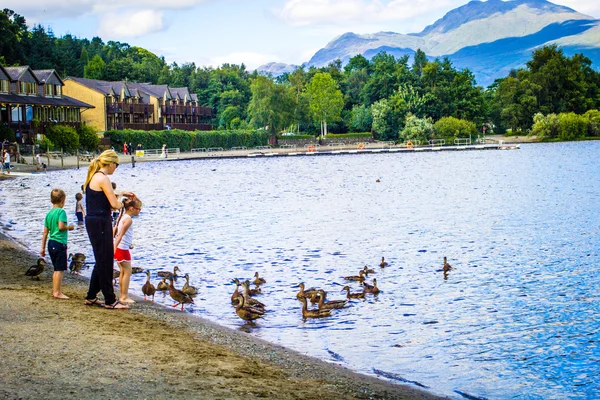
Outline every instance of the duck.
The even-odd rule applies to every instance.
[[[243,289],[243,293],[238,297],[240,297],[244,297],[245,301],[245,303],[249,306],[258,308],[265,309],[265,304],[251,297],[249,293],[250,289],[250,284],[249,280],[245,280],[241,285]]]
[[[68,257],[71,261],[72,260],[80,262],[85,263],[86,257],[86,255],[82,253],[70,253]]]
[[[113,285],[115,285],[117,284],[117,280],[120,276],[120,270],[113,269]]]
[[[447,257],[444,257],[443,260],[443,269],[442,269],[444,273],[448,273],[447,272],[454,269],[451,265],[447,263]]]
[[[381,263],[378,265],[382,268],[383,268],[389,265],[385,260],[383,256],[381,259]]]
[[[78,275],[83,267],[84,265],[84,263],[83,262],[72,259],[70,262],[69,267],[70,273]]]
[[[150,282],[150,271],[146,271],[147,279],[146,283],[142,286],[142,292],[144,295],[144,300],[146,300],[146,296],[152,296],[152,301],[154,301],[154,296],[156,291],[156,287]]]
[[[322,292],[326,294],[323,290],[319,289],[318,290],[314,292],[310,298],[311,303],[313,304],[318,303],[321,299],[323,295],[320,293]]]
[[[364,292],[352,293],[351,294],[349,286],[346,285],[342,290],[343,291],[347,291],[347,295],[345,296],[349,299],[362,298],[366,297]]]
[[[164,291],[168,290],[169,286],[166,282],[166,279],[168,278],[164,278],[161,280],[162,281],[158,283],[157,288],[158,291]]]
[[[367,275],[371,273],[375,273],[375,270],[373,269],[369,269],[367,265],[366,264],[363,268],[363,270],[365,273],[365,275]]]
[[[193,304],[194,302],[192,298],[187,294],[181,290],[174,287],[174,277],[172,276],[168,278],[170,282],[169,287],[169,293],[170,295],[176,303],[171,307],[175,307],[181,304],[181,308],[182,312],[185,304]]]
[[[359,272],[359,276],[348,276],[343,278],[346,280],[358,281],[361,282],[365,280],[365,272],[364,270],[360,270]]]
[[[162,271],[158,271],[157,274],[160,277],[164,277],[168,279],[173,276],[176,280],[177,276],[178,278],[177,271],[181,271],[180,270],[178,266],[175,266],[172,272],[164,270]]]
[[[238,279],[236,278],[237,279],[233,279],[233,281],[236,285],[234,292],[231,297],[231,300],[232,304],[238,304],[238,296],[243,295],[241,294],[243,293],[238,290],[241,284],[240,283]],[[255,288],[257,289],[249,289],[249,295],[254,295],[262,293],[260,288]]]
[[[300,289],[296,296],[299,299],[304,298],[308,298],[312,297],[313,294],[317,292],[317,288],[313,288],[305,289],[305,286],[303,282],[302,282],[297,285]]]
[[[326,292],[322,290],[319,290],[320,298],[318,302],[318,309],[340,309],[344,307],[345,307],[348,302],[347,300],[333,300],[325,302],[326,296]]]
[[[255,320],[264,316],[265,311],[255,307],[246,304],[246,301],[243,295],[240,295],[238,304],[236,307],[236,314],[242,319],[247,321],[251,321]]]
[[[373,285],[371,285],[365,282],[362,283],[363,287],[363,291],[366,293],[378,294],[380,291],[380,290],[377,286],[377,281],[374,277],[373,281]]]
[[[191,285],[189,285],[189,276],[187,273],[185,276],[186,282],[181,290],[185,293],[191,296],[196,295],[198,291],[197,288]]]
[[[143,268],[139,267],[132,267],[132,274],[142,273],[146,271]]]
[[[40,280],[39,276],[44,270],[47,263],[44,259],[40,257],[37,261],[37,264],[32,266],[25,272],[25,276],[31,276],[31,280],[32,279],[37,276],[37,280]]]
[[[303,297],[299,300],[301,300],[303,304],[302,309],[302,315],[304,319],[311,318],[317,318],[326,317],[330,316],[332,310],[328,309],[308,309],[307,302],[307,298]]]
[[[253,282],[256,286],[267,283],[265,282],[267,281],[263,278],[261,278],[260,279],[258,271],[257,273],[256,271],[254,276],[255,278]]]

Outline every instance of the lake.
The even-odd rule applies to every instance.
[[[525,144],[515,151],[470,151],[260,159],[214,159],[122,165],[112,177],[120,189],[132,190],[145,202],[139,218],[135,219],[133,265],[156,271],[179,266],[201,291],[188,311],[227,326],[315,357],[394,382],[420,386],[441,396],[497,399],[599,398],[600,324],[598,226],[600,182],[600,142]],[[50,188],[59,187],[67,191],[66,211],[74,221],[75,195],[85,178],[86,169],[53,172],[0,182],[0,219],[6,232],[36,252],[40,246],[44,214],[50,209]],[[329,299],[343,299],[344,276],[356,274],[365,264],[374,269],[381,294],[354,301],[328,318],[303,321],[300,302],[295,298],[299,281],[327,290]],[[257,270],[267,281],[259,298],[270,311],[252,326],[239,319],[230,303],[233,278],[250,279]],[[69,251],[81,251],[93,258],[84,227],[69,233]],[[131,292],[140,296],[145,274],[134,275]],[[455,269],[445,279],[441,269],[444,255]],[[156,302],[173,305],[169,296],[156,295]],[[378,265],[383,255],[390,265],[382,270]],[[350,283],[353,292],[361,289],[358,283]]]

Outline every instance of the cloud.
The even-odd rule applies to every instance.
[[[448,7],[452,5],[452,0],[394,0],[390,1],[370,0],[287,0],[283,7],[276,11],[276,15],[285,22],[293,26],[304,26],[322,24],[332,24],[345,25],[357,23],[369,23],[398,20],[407,20],[443,7]]]
[[[571,8],[580,13],[592,16],[596,18],[600,18],[600,3],[596,1],[572,0],[560,0],[555,2],[557,4],[563,5]]]
[[[244,64],[249,71],[257,68],[257,67],[270,62],[277,62],[281,59],[273,54],[267,54],[251,52],[236,52],[226,55],[213,57],[209,60],[208,64],[214,67],[218,67],[225,63],[236,64]]]
[[[101,19],[99,31],[101,36],[105,36],[109,38],[123,38],[138,37],[150,33],[162,31],[164,27],[163,16],[163,12],[152,10],[146,10],[142,11],[129,11],[116,13],[110,12],[103,15]]]

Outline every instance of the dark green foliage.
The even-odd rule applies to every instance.
[[[15,133],[13,130],[6,126],[2,124],[0,124],[0,142],[6,139],[10,142],[14,142],[16,139]]]
[[[45,133],[46,137],[52,142],[57,149],[62,149],[67,152],[75,152],[79,147],[79,137],[75,128],[69,126],[61,125],[52,125]]]
[[[77,130],[78,136],[79,134],[79,139],[80,147],[85,150],[93,152],[97,150],[100,140],[94,128],[85,125],[81,125]]]
[[[111,145],[116,148],[122,148],[124,142],[131,142],[135,146],[140,143],[144,149],[160,149],[164,143],[169,148],[178,148],[183,152],[188,152],[192,149],[199,148],[206,148],[221,147],[225,149],[244,146],[249,147],[263,146],[268,145],[269,133],[263,130],[193,131],[174,130],[160,131],[139,131],[129,130],[117,131],[115,130],[106,132],[104,137],[109,137],[111,141]]]
[[[440,139],[445,139],[447,143],[452,143],[455,138],[471,138],[478,134],[474,123],[452,117],[445,117],[434,123],[434,132],[431,138]]]

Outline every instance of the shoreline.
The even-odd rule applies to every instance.
[[[0,333],[6,354],[3,358],[5,372],[0,379],[0,395],[6,399],[49,398],[80,398],[99,399],[107,396],[143,398],[153,397],[200,398],[209,399],[255,397],[279,399],[436,399],[440,397],[412,386],[401,385],[354,372],[342,366],[328,363],[207,320],[134,297],[137,302],[130,311],[108,310],[82,305],[88,282],[86,278],[65,274],[63,287],[70,300],[54,300],[51,296],[51,267],[45,270],[39,282],[24,276],[24,272],[38,257],[8,236],[0,232],[0,314],[5,323],[0,326]]]

